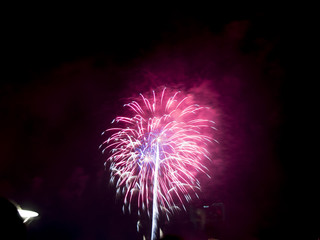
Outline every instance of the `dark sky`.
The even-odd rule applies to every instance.
[[[314,111],[311,82],[306,74],[302,80],[297,69],[304,66],[308,32],[304,26],[310,22],[301,19],[306,14],[302,9],[293,11],[284,8],[269,6],[252,10],[243,6],[178,6],[128,6],[124,4],[100,6],[69,6],[48,4],[41,6],[23,6],[8,9],[2,30],[2,73],[0,89],[1,126],[0,194],[15,201],[23,207],[36,210],[41,217],[28,226],[32,239],[140,239],[136,231],[136,215],[122,214],[121,199],[116,200],[114,188],[108,184],[108,173],[103,166],[105,158],[97,148],[105,138],[100,136],[120,110],[127,98],[166,85],[194,94],[200,102],[217,109],[220,146],[213,166],[214,182],[204,183],[203,201],[207,203],[217,201],[225,203],[226,213],[223,239],[293,239],[299,235],[304,239],[316,239],[317,213],[317,195],[319,183],[317,176],[310,135],[311,117],[308,110]]]

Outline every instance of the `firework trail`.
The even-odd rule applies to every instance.
[[[147,212],[149,216],[152,210],[152,220],[151,239],[156,239],[157,223],[160,209],[167,217],[181,206],[185,209],[184,202],[189,202],[193,196],[198,197],[197,192],[200,188],[200,183],[197,177],[198,173],[202,173],[210,177],[207,168],[203,163],[204,158],[210,160],[208,148],[210,143],[217,140],[210,137],[214,122],[198,116],[209,108],[187,103],[191,100],[177,91],[169,97],[165,87],[159,96],[159,98],[153,90],[151,98],[147,98],[140,93],[141,99],[124,105],[130,109],[131,115],[127,117],[123,116],[116,117],[111,123],[117,122],[118,127],[108,129],[104,132],[111,132],[109,138],[100,145],[104,152],[108,150],[109,154],[106,162],[110,163],[111,176],[110,181],[116,185],[117,193],[124,195],[124,204],[131,212],[131,203],[134,196],[137,200],[138,214],[142,210]]]

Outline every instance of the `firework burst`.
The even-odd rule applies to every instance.
[[[148,213],[152,212],[152,234],[151,239],[155,238],[159,210],[169,218],[170,214],[181,207],[185,209],[185,203],[190,201],[194,196],[198,197],[197,193],[200,189],[200,183],[196,176],[201,173],[209,177],[209,172],[204,162],[210,159],[210,154],[207,148],[215,139],[211,137],[214,126],[214,121],[201,117],[209,108],[189,103],[190,99],[177,92],[169,95],[165,87],[157,97],[155,92],[148,98],[140,93],[141,99],[123,105],[129,109],[130,115],[116,117],[112,123],[117,123],[117,127],[108,129],[103,133],[110,132],[109,138],[101,144],[104,153],[108,149],[108,157],[106,162],[109,162],[111,175],[110,181],[115,184],[118,193],[124,194],[124,209],[126,205],[130,212],[133,198],[137,199],[138,215],[142,209]]]

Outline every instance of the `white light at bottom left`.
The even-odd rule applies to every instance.
[[[37,217],[39,214],[37,212],[31,211],[30,210],[18,209],[18,211],[20,215],[24,220],[24,222],[26,222],[31,218]]]

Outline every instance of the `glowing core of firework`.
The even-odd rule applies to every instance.
[[[215,129],[213,126],[214,122],[201,116],[208,108],[188,103],[188,97],[183,97],[180,92],[176,92],[170,96],[167,96],[165,87],[158,99],[154,90],[149,99],[140,93],[141,99],[124,105],[129,108],[131,115],[127,117],[123,116],[116,117],[111,123],[117,122],[119,127],[107,129],[104,133],[110,132],[111,136],[101,144],[103,151],[109,150],[109,154],[106,162],[110,162],[110,170],[111,174],[110,181],[116,185],[117,193],[124,195],[124,204],[131,212],[131,203],[134,196],[137,198],[138,214],[140,214],[140,209],[146,210],[149,216],[152,210],[152,234],[151,239],[155,239],[159,209],[168,217],[181,205],[185,210],[184,201],[190,201],[192,193],[198,197],[197,192],[200,188],[200,183],[197,178],[197,173],[204,173],[209,177],[208,170],[202,160],[211,158],[207,148],[209,144],[216,140],[211,137],[211,129]]]

